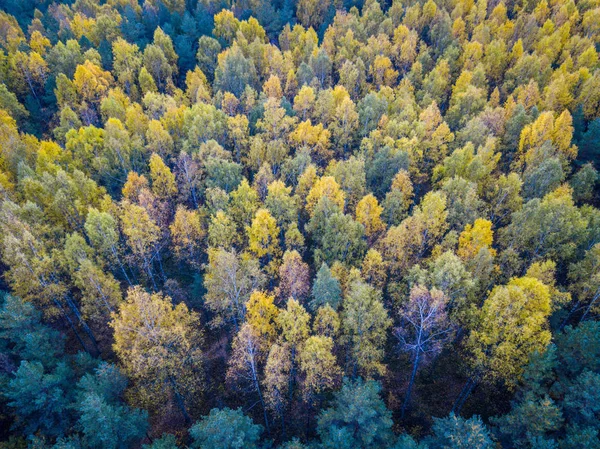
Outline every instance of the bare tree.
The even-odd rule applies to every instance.
[[[246,322],[240,329],[233,342],[232,352],[227,373],[228,380],[245,391],[257,394],[258,400],[255,404],[259,402],[262,406],[265,424],[267,432],[270,432],[266,406],[261,387],[261,383],[259,379],[259,362],[264,359],[264,351],[261,344],[260,338],[253,328]]]
[[[450,339],[454,330],[452,324],[448,318],[446,310],[448,299],[443,292],[434,288],[430,290],[423,286],[416,285],[411,290],[409,299],[399,311],[401,326],[394,329],[394,334],[398,340],[402,351],[411,353],[413,360],[411,375],[401,413],[403,417],[408,406],[418,368],[423,363],[428,363],[440,353],[445,342]]]

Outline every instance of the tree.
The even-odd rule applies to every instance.
[[[100,99],[107,93],[113,82],[113,77],[110,72],[104,71],[97,65],[87,60],[84,64],[78,65],[73,78],[73,84],[83,104],[89,104],[92,109],[90,111],[91,115],[87,116],[87,113],[84,113],[84,121],[87,125],[96,121],[95,108],[98,107]]]
[[[386,228],[381,218],[381,216],[383,209],[378,203],[376,198],[371,193],[361,199],[356,206],[356,220],[364,226],[366,236],[372,241],[381,232]]]
[[[443,235],[447,229],[448,225],[447,221],[448,213],[446,209],[446,196],[441,192],[437,191],[426,194],[422,201],[411,216],[402,221],[400,225],[390,228],[382,242],[385,259],[389,261],[392,274],[403,274],[426,253]]]
[[[72,374],[67,364],[63,362],[54,369],[47,372],[41,362],[34,361],[22,361],[13,378],[9,381],[5,395],[8,400],[8,406],[17,411],[17,426],[22,428],[27,435],[39,431],[50,436],[60,436],[70,427],[70,420],[68,407]]]
[[[199,213],[195,210],[189,210],[179,204],[172,223],[170,229],[173,242],[174,252],[179,259],[184,260],[196,267],[200,267],[200,262],[201,252],[205,235],[205,231],[202,227]]]
[[[253,291],[260,289],[264,285],[265,279],[256,260],[251,258],[241,257],[234,251],[228,251],[224,249],[211,249],[209,253],[209,260],[205,268],[204,285],[206,290],[205,301],[207,308],[216,314],[211,324],[216,327],[232,322],[237,331],[244,320],[246,303]]]
[[[77,267],[72,275],[74,284],[79,288],[82,293],[81,304],[82,302],[82,312],[86,319],[90,318],[97,323],[102,326],[106,323],[112,312],[114,312],[122,300],[122,296],[119,284],[110,273],[106,273],[101,266],[94,264],[92,260],[85,258],[78,262]]]
[[[478,197],[476,184],[468,181],[459,177],[456,177],[445,181],[441,190],[446,194],[446,199],[447,221],[450,229],[456,230],[463,229],[467,223],[471,223],[478,217],[482,215],[483,203]]]
[[[445,342],[451,337],[452,327],[446,313],[446,306],[448,299],[443,292],[434,288],[430,290],[417,284],[411,290],[409,300],[400,308],[399,315],[402,324],[394,330],[394,334],[399,341],[401,350],[411,353],[413,358],[413,365],[409,383],[402,409],[402,414],[404,414],[409,404],[413,385],[420,363],[427,363],[437,356],[441,351]]]
[[[286,251],[283,256],[283,262],[279,269],[279,276],[280,280],[279,285],[279,294],[282,299],[293,298],[299,301],[305,300],[310,293],[310,287],[309,266],[302,259],[300,255],[296,250],[291,251]]]
[[[220,209],[210,217],[210,221],[208,225],[207,241],[210,248],[221,248],[229,250],[241,242],[236,232],[236,226],[227,213]],[[224,192],[217,188],[214,192],[220,194],[225,195],[223,199],[227,198]]]
[[[159,439],[155,439],[151,444],[146,444],[142,445],[142,449],[177,449],[178,447],[176,443],[176,439],[174,435],[165,433]]]
[[[129,290],[126,301],[119,307],[118,313],[114,315],[111,326],[114,330],[114,349],[126,371],[135,381],[140,389],[140,398],[142,402],[158,408],[164,405],[166,392],[172,394],[186,421],[190,420],[188,409],[193,404],[202,388],[202,365],[203,357],[201,349],[203,338],[200,328],[198,315],[182,303],[174,307],[170,298],[157,293],[150,295],[138,287]]]
[[[366,184],[365,161],[362,157],[351,156],[346,160],[333,161],[327,166],[326,174],[331,174],[339,185],[345,195],[345,200],[346,210],[356,210],[359,202],[365,195],[366,191]],[[372,202],[370,198],[365,201]]]
[[[593,385],[589,382],[598,377],[598,356],[600,347],[597,333],[599,324],[594,321],[585,321],[575,328],[568,326],[561,332],[556,334],[554,343],[543,353],[534,355],[525,370],[522,383],[511,405],[511,411],[501,416],[492,418],[492,423],[497,426],[499,439],[503,443],[509,442],[519,448],[531,447],[541,440],[571,448],[575,445],[594,445],[597,432],[597,426],[592,416],[597,413],[597,403],[594,399],[598,394],[597,384]],[[559,396],[554,395],[553,391],[561,391]]]
[[[247,228],[247,232],[249,241],[249,249],[259,258],[265,258],[271,271],[274,271],[281,253],[279,242],[279,236],[280,232],[275,219],[271,215],[267,209],[259,209],[256,213],[251,226]]]
[[[170,64],[161,47],[155,44],[151,44],[145,47],[143,55],[143,67],[140,73],[140,86],[143,92],[146,93],[145,85],[155,84],[161,92],[165,90],[167,85],[172,82],[173,68]],[[144,72],[151,75],[153,83],[143,82],[141,78]]]
[[[155,153],[154,152],[150,158],[149,168],[150,166],[150,175],[152,182],[152,192],[160,199],[167,200],[177,194],[177,185],[174,176],[169,168],[165,164],[160,156]]]
[[[197,56],[198,64],[203,73],[205,73],[208,78],[212,80],[214,77],[215,71],[217,64],[217,57],[221,50],[221,46],[217,40],[209,36],[204,35],[199,38]]]
[[[441,447],[449,449],[491,449],[495,446],[493,442],[489,431],[479,416],[475,416],[469,419],[465,419],[452,413],[447,418],[434,418],[433,433],[431,437],[425,439],[425,443],[431,445],[431,447]]]
[[[328,305],[322,306],[318,309],[313,324],[313,331],[315,334],[334,338],[338,336],[340,328],[340,319],[338,314],[332,307]]]
[[[274,304],[274,296],[269,295],[261,291],[254,291],[246,304],[246,321],[257,334],[263,339],[268,342],[273,341],[276,334],[275,322],[276,322],[279,310]]]
[[[480,378],[488,381],[501,380],[510,389],[514,389],[533,353],[544,351],[552,338],[548,326],[548,318],[552,310],[551,297],[549,287],[537,279],[529,277],[512,279],[506,286],[496,286],[489,294],[477,316],[476,323],[469,336],[468,347],[471,355],[470,362],[474,372],[455,405],[458,411]]]
[[[253,61],[246,58],[236,42],[219,58],[219,64],[215,71],[215,87],[223,92],[227,91],[233,93],[237,98],[241,97],[246,86],[256,87],[257,81],[257,71]]]
[[[276,343],[271,346],[265,365],[264,372],[265,401],[267,406],[275,416],[281,418],[282,430],[285,430],[285,414],[290,402],[290,395],[289,395],[292,364],[291,363],[291,354],[289,346],[284,343],[282,344]]]
[[[312,298],[309,304],[312,310],[315,311],[324,305],[328,305],[336,311],[341,300],[341,289],[339,281],[333,276],[327,264],[323,262],[315,278],[312,289]]]
[[[251,187],[246,179],[243,179],[236,190],[232,191],[230,195],[230,203],[228,209],[229,213],[237,225],[240,233],[244,233],[247,227],[251,225],[253,219],[256,212],[259,207],[259,199],[257,191]]]
[[[157,284],[154,276],[153,267],[153,262],[159,250],[158,244],[160,239],[160,229],[152,219],[143,207],[124,201],[121,210],[120,218],[123,232],[126,236],[128,245],[141,267],[146,273],[152,283],[155,290],[157,290]]]
[[[281,181],[276,180],[269,184],[267,196],[265,199],[265,205],[268,210],[277,221],[278,226],[283,229],[297,220],[298,212],[298,208],[296,202],[296,198],[291,196],[292,187],[288,187]]]
[[[587,163],[578,170],[572,178],[570,183],[573,189],[573,194],[575,201],[579,202],[584,201],[590,201],[593,197],[594,189],[600,178],[598,172],[591,163]]]
[[[315,181],[306,198],[306,209],[311,215],[313,212],[318,202],[324,197],[328,198],[338,207],[340,211],[343,211],[345,202],[345,195],[338,184],[332,176],[325,176]]]
[[[256,394],[263,410],[263,415],[266,429],[269,430],[266,402],[265,402],[259,377],[260,373],[259,363],[263,360],[265,349],[265,342],[250,323],[244,323],[233,340],[232,348],[232,352],[228,362],[227,376],[227,380],[243,392]]]
[[[358,121],[359,117],[354,103],[349,97],[345,97],[336,108],[333,122],[330,126],[332,134],[333,140],[337,145],[338,153],[341,154],[347,152],[353,140],[359,124]]]
[[[354,378],[359,374],[368,377],[378,374],[382,374],[386,369],[382,363],[387,332],[392,323],[384,306],[381,297],[381,292],[361,281],[356,281],[350,286],[348,294],[344,297],[341,316],[343,336],[342,340],[349,346],[350,360],[350,365],[347,372]]]
[[[380,397],[381,385],[374,381],[364,381],[360,378],[354,381],[344,380],[341,390],[335,393],[332,407],[322,411],[318,418],[317,431],[325,448],[331,449],[336,448],[341,448],[345,449],[356,448],[366,449],[384,447],[393,439],[391,414]]]
[[[312,218],[307,227],[309,231],[313,234],[318,246],[314,254],[316,262],[324,261],[330,264],[343,260],[348,264],[357,265],[362,259],[366,250],[366,242],[364,238],[364,227],[359,223],[353,220],[351,216],[340,213],[333,213],[328,216],[321,214],[321,209]],[[322,203],[329,201],[325,197],[322,201]],[[329,213],[325,210],[325,214]]]
[[[323,21],[323,18],[326,14],[330,6],[331,1],[317,2],[310,0],[303,0],[299,4],[297,13],[300,21],[304,27],[308,28],[311,27],[315,29],[319,29],[319,27]]]
[[[492,223],[488,220],[477,218],[472,225],[468,223],[459,237],[459,246],[457,251],[457,255],[466,262],[474,258],[482,249],[487,248],[493,256],[497,252],[492,248],[493,238]]]
[[[148,425],[147,420],[147,412],[125,406],[121,402],[122,393],[127,384],[127,378],[114,366],[102,362],[93,375],[89,373],[82,377],[77,386],[80,390],[80,397],[75,406],[76,410],[79,414],[78,426],[83,431],[83,440],[87,448],[98,448],[124,449],[138,442],[145,436]]]
[[[112,43],[113,56],[113,69],[117,76],[117,79],[123,88],[126,94],[136,96],[137,90],[136,83],[142,63],[142,59],[137,45],[128,43],[125,39],[119,38]]]
[[[21,91],[29,90],[41,108],[40,98],[41,88],[45,83],[48,76],[48,66],[46,62],[39,53],[34,51],[27,53],[20,51],[16,51],[10,59],[11,70],[14,74],[15,83]]]
[[[363,260],[361,267],[361,274],[364,280],[368,283],[379,289],[383,290],[387,280],[387,267],[380,252],[375,249],[369,249]]]
[[[570,266],[568,275],[571,283],[571,290],[576,294],[577,302],[570,315],[572,315],[578,311],[582,310],[583,312],[581,319],[585,319],[590,312],[595,312],[599,309],[600,289],[600,242],[589,249],[585,254],[582,260]]]
[[[10,359],[40,362],[42,366],[51,367],[55,366],[64,351],[64,337],[58,332],[42,323],[42,313],[34,307],[32,303],[8,294],[3,294],[0,312],[0,346],[10,366]]]
[[[289,363],[288,394],[291,398],[293,391],[297,369],[297,355],[309,337],[310,328],[309,325],[311,316],[309,314],[299,302],[292,298],[287,301],[286,309],[280,311],[277,319],[277,323],[280,330],[281,340],[286,343],[289,351]]]
[[[302,387],[304,399],[310,403],[313,399],[324,391],[331,389],[336,386],[342,373],[340,368],[337,365],[336,359],[333,353],[334,343],[330,337],[324,336],[312,336],[307,339],[299,355],[299,367],[303,377]]]
[[[193,441],[192,447],[199,449],[210,447],[216,449],[240,449],[244,448],[253,449],[257,448],[260,436],[262,432],[262,427],[253,423],[251,419],[243,414],[242,410],[238,408],[234,410],[227,408],[222,409],[212,409],[209,414],[193,425],[189,431]]]
[[[537,198],[531,200],[524,205],[522,209],[514,213],[510,225],[504,229],[502,241],[505,247],[512,246],[519,250],[527,260],[533,261],[543,258],[550,258],[557,261],[569,260],[572,256],[585,225],[585,220],[573,202],[570,187],[562,186],[541,199]]]

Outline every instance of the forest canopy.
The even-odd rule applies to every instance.
[[[600,449],[600,0],[75,0],[0,0],[0,449]]]

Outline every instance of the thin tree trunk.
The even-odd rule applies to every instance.
[[[58,300],[54,299],[53,301],[55,305],[61,312],[65,320],[66,321],[85,352],[90,352],[86,346],[83,340],[77,331],[75,326],[72,320],[68,315]]]
[[[169,376],[168,379],[171,386],[176,399],[177,404],[181,411],[184,417],[186,424],[191,424],[191,418],[188,413],[183,399],[178,389],[175,381],[172,376]]]
[[[117,262],[126,280],[130,287],[134,287],[128,275],[127,274],[123,264],[122,263],[118,255],[117,249],[113,247],[115,246],[111,246],[111,251]]]
[[[413,367],[407,391],[405,397],[401,412],[401,418],[403,418],[409,403],[417,371],[420,358],[419,354],[419,350],[417,350],[413,364]]]
[[[100,354],[100,352],[97,341],[94,334],[85,321],[82,316],[77,306],[71,298],[67,296],[66,300],[69,307],[73,312],[82,326],[84,330],[92,342],[92,343],[97,354]]]
[[[467,399],[472,392],[476,386],[478,382],[478,376],[475,372],[467,381],[457,399],[454,404],[452,409],[452,413],[459,414]]]
[[[263,409],[263,414],[265,423],[265,427],[266,429],[268,434],[270,434],[270,430],[267,412],[260,386],[258,379],[255,372],[253,372],[253,376],[256,390],[259,396],[259,399],[261,403],[261,405]]]

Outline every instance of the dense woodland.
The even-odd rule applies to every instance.
[[[0,0],[0,417],[0,449],[175,449],[309,449],[600,449],[600,226],[600,0],[240,0],[76,0]]]

